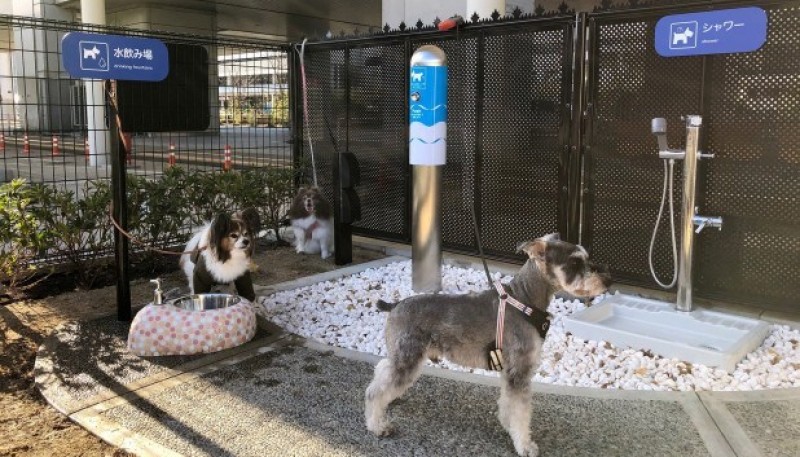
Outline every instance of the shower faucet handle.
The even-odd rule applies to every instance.
[[[651,121],[651,129],[652,133],[657,135],[662,134],[666,134],[667,129],[666,120],[665,118],[653,118]]]
[[[657,139],[660,152],[669,150],[666,135],[667,129],[666,118],[653,118],[651,121],[651,132],[655,135]]]
[[[659,153],[659,158],[663,159],[680,160],[685,157],[685,152],[681,150],[671,149],[668,146],[666,135],[667,127],[667,123],[665,118],[653,118],[651,121],[651,131],[656,137],[658,143]]]
[[[697,226],[695,233],[698,234],[703,231],[706,227],[716,228],[721,231],[723,223],[722,217],[711,217],[695,215],[692,219],[693,219],[693,224]]]
[[[712,159],[716,156],[715,155],[714,153],[703,153],[700,151],[697,152],[698,159]]]

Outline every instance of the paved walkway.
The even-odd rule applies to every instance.
[[[495,418],[499,379],[428,367],[419,382],[389,409],[397,432],[390,438],[378,439],[367,432],[363,424],[363,395],[378,357],[346,350],[334,349],[289,335],[263,321],[254,340],[241,347],[205,356],[137,358],[124,349],[128,326],[109,318],[64,327],[43,344],[36,365],[36,381],[44,396],[56,408],[105,440],[141,455],[286,456],[513,456],[513,446]],[[800,389],[736,393],[679,393],[616,391],[535,384],[533,434],[543,456],[800,456]],[[321,278],[308,278],[268,290],[298,287]],[[350,269],[324,275],[347,274]]]

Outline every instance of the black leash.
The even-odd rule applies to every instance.
[[[474,201],[473,204],[469,205],[475,234],[476,242],[478,247],[479,255],[481,259],[487,279],[490,288],[493,282],[489,271],[487,262],[484,255],[481,238],[476,215]]]

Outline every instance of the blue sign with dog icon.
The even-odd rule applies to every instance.
[[[658,54],[665,57],[687,56],[749,52],[759,50],[766,41],[767,31],[767,14],[763,9],[755,7],[738,8],[665,16],[657,22],[655,33],[655,46]]]
[[[155,39],[114,35],[93,34],[81,32],[69,32],[62,39],[62,62],[68,74],[73,77],[78,78],[147,81],[161,81],[167,77],[169,70],[169,53],[163,42]]]
[[[446,161],[447,113],[447,85],[448,79],[447,66],[413,66],[410,71],[409,102],[409,158],[411,165],[444,165]]]

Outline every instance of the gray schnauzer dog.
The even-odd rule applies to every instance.
[[[489,369],[489,351],[494,350],[499,299],[496,290],[464,295],[433,294],[412,296],[395,304],[380,301],[377,308],[390,312],[385,332],[388,356],[377,364],[373,380],[366,390],[365,411],[367,429],[379,436],[391,434],[391,428],[385,416],[388,405],[406,391],[418,379],[426,358],[434,360],[443,357],[459,365]],[[587,252],[583,247],[558,240],[558,234],[554,234],[520,244],[518,249],[530,257],[506,288],[508,294],[530,307],[545,311],[555,292],[562,290],[576,297],[591,297],[605,292],[611,282],[607,269],[589,261]],[[522,456],[538,456],[538,446],[530,439],[530,423],[532,411],[531,376],[539,364],[543,337],[523,313],[507,305],[504,330],[502,387],[499,401],[499,421],[512,438],[516,452]]]

